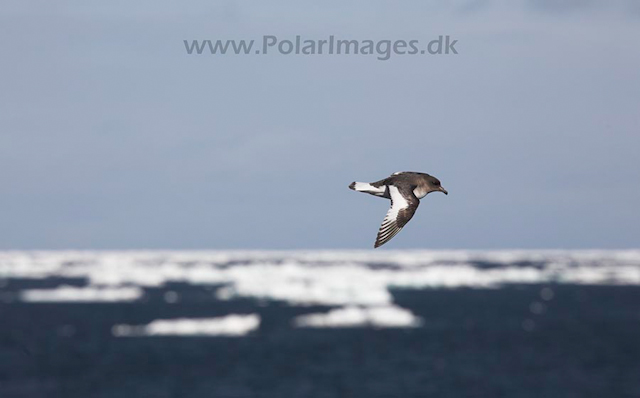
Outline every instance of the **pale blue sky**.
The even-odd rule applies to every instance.
[[[374,181],[400,170],[424,171],[439,177],[451,195],[429,195],[405,229],[386,248],[637,248],[640,234],[640,50],[640,7],[634,1],[501,1],[416,1],[309,2],[305,1],[179,2],[5,2],[0,13],[0,171],[0,249],[237,249],[370,248],[389,202],[348,190],[352,180]],[[429,40],[441,34],[458,38],[458,56],[392,56],[388,62],[365,56],[189,56],[184,51],[183,39],[261,39],[262,34],[290,38],[297,34],[316,40],[332,35],[355,40]]]

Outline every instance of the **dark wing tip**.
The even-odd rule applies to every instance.
[[[398,234],[402,228],[398,226],[395,222],[387,224],[387,225],[383,224],[378,232],[374,246],[375,249],[385,244]]]
[[[374,249],[380,247],[385,244],[389,240],[381,240],[379,234],[374,244]]]
[[[356,182],[352,182],[349,186],[349,187],[351,190],[355,190],[355,188]]]

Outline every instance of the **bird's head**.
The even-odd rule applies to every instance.
[[[427,183],[429,187],[429,192],[435,192],[437,191],[442,192],[446,195],[448,195],[448,191],[442,187],[441,182],[436,178],[432,176],[429,176],[428,180],[427,178]]]

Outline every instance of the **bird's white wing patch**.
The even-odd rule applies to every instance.
[[[407,220],[399,225],[398,221],[398,217],[401,211],[408,210],[410,214],[408,218],[409,220],[413,215],[413,213],[417,207],[417,203],[411,203],[402,195],[397,187],[392,185],[388,185],[391,201],[391,206],[386,215],[379,230],[374,247],[379,247],[393,238],[402,228],[406,223]]]

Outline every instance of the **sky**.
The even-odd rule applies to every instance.
[[[375,181],[402,170],[427,172],[439,178],[450,195],[431,194],[424,198],[413,220],[383,249],[637,248],[640,235],[640,50],[640,6],[634,1],[484,1],[327,2],[297,1],[190,2],[144,1],[83,2],[7,1],[0,11],[0,210],[0,250],[55,249],[371,249],[378,228],[388,208],[388,201],[348,190],[351,181]],[[359,40],[419,40],[423,45],[442,34],[456,40],[457,55],[393,55],[386,61],[373,55],[187,54],[183,40],[261,40],[264,35],[276,35],[280,40],[341,38]]]

